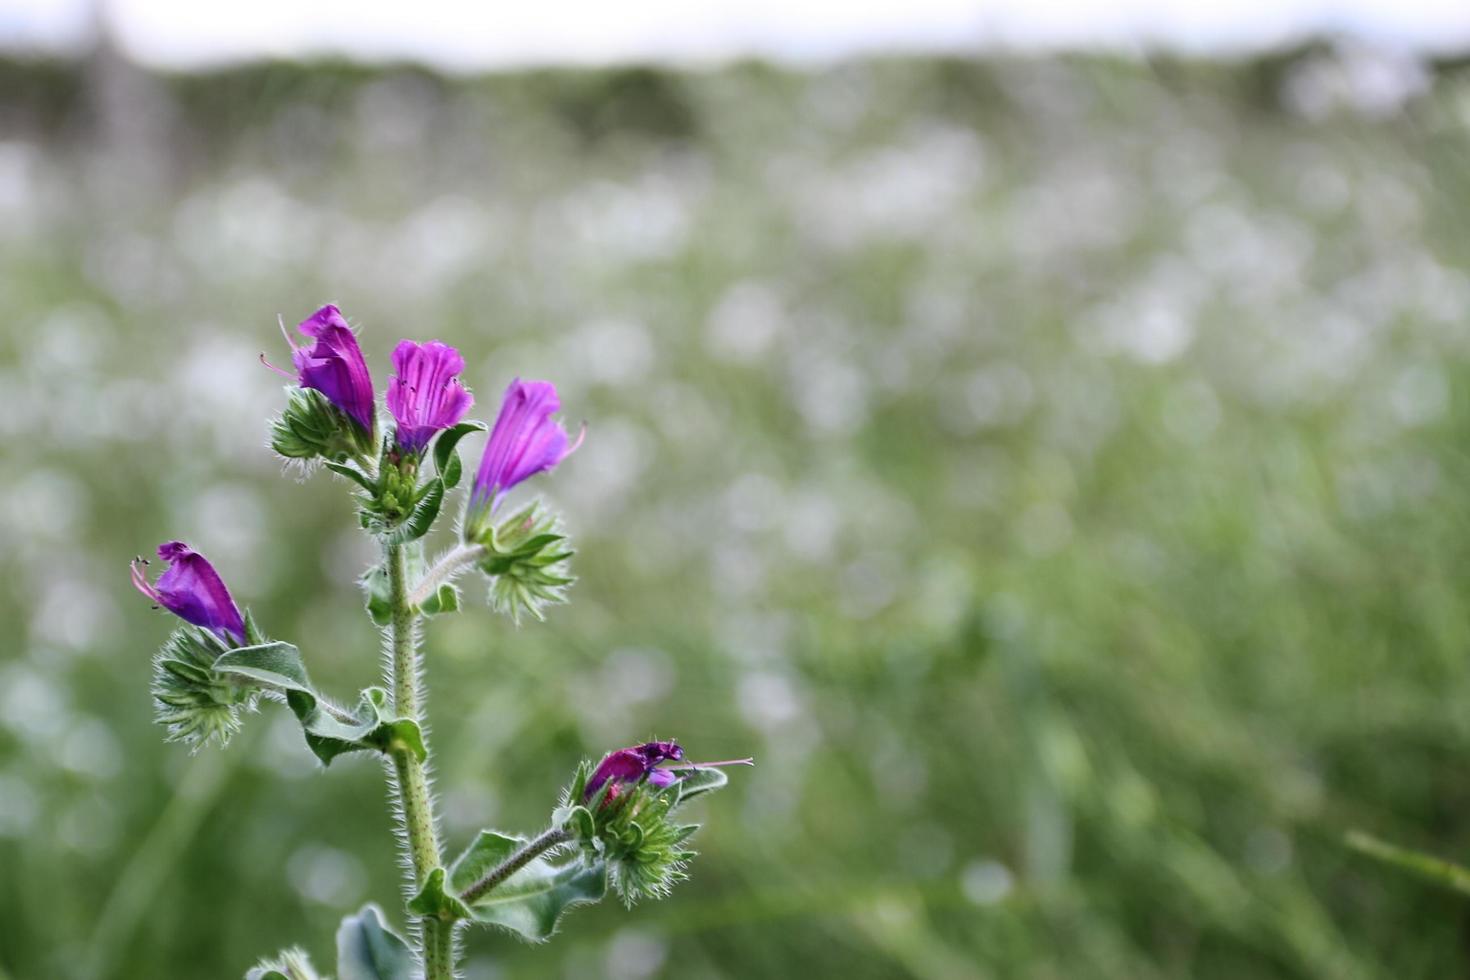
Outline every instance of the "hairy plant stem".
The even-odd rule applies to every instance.
[[[440,558],[436,564],[428,570],[424,577],[415,587],[409,598],[409,606],[416,608],[421,605],[431,597],[441,584],[451,580],[462,570],[486,557],[488,552],[485,546],[476,544],[460,544]]]
[[[399,805],[398,819],[409,850],[416,885],[422,888],[432,871],[443,865],[425,766],[410,747],[397,742],[390,748]],[[391,652],[390,679],[396,715],[414,720],[423,729],[424,723],[420,713],[418,642],[414,609],[407,595],[406,556],[402,545],[389,545],[386,550],[392,612],[390,627]],[[425,980],[454,980],[453,923],[427,915],[420,920],[421,955],[425,970]],[[423,732],[424,746],[428,748],[428,735]]]
[[[467,904],[472,903],[499,885],[539,855],[572,839],[567,830],[552,828],[542,833],[459,894],[459,898]]]

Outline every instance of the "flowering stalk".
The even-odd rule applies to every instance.
[[[407,745],[397,741],[389,747],[399,806],[397,816],[402,833],[407,844],[417,887],[422,888],[442,862],[431,793],[428,786],[426,763]],[[416,614],[408,601],[404,546],[391,544],[386,548],[392,610],[390,630],[391,656],[388,666],[395,715],[420,723],[420,665]],[[420,940],[426,980],[453,980],[452,924],[427,915],[420,920]],[[428,748],[426,735],[422,743],[426,757]]]
[[[271,445],[282,458],[321,467],[351,482],[361,527],[377,541],[383,559],[361,577],[367,612],[385,633],[384,686],[364,689],[353,707],[341,706],[315,689],[297,646],[269,638],[233,598],[213,564],[180,541],[166,542],[157,552],[168,568],[151,582],[143,558],[132,564],[132,583],[155,604],[184,620],[154,659],[153,697],[169,738],[194,747],[228,741],[249,711],[264,701],[282,702],[300,723],[307,746],[325,766],[342,753],[373,752],[383,757],[413,891],[404,909],[416,924],[417,949],[392,931],[382,910],[371,903],[345,919],[337,935],[339,977],[354,980],[453,980],[459,923],[489,924],[536,943],[551,937],[568,908],[601,900],[613,887],[626,903],[666,895],[693,856],[686,843],[698,826],[675,822],[679,806],[726,783],[720,763],[686,763],[679,743],[657,740],[608,753],[597,766],[581,764],[546,830],[532,840],[485,829],[453,860],[446,860],[435,818],[420,659],[421,619],[459,610],[458,575],[475,568],[488,578],[490,605],[517,620],[565,600],[572,553],[558,516],[539,501],[499,512],[507,493],[533,476],[552,470],[577,447],[554,418],[561,401],[549,381],[511,383],[464,505],[461,542],[427,568],[423,543],[464,473],[456,445],[484,424],[463,419],[474,399],[457,377],[465,362],[457,350],[440,342],[398,344],[385,401],[393,426],[380,425],[374,386],[355,335],[336,306],[323,306],[297,328],[310,344],[290,342],[295,373],[283,413],[272,423]],[[248,971],[246,980],[318,980],[305,952],[291,948]]]
[[[574,835],[564,829],[555,827],[547,830],[524,846],[485,875],[459,893],[460,900],[468,905],[472,905],[539,856],[572,840]]]

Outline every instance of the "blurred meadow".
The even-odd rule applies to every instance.
[[[553,379],[588,442],[554,474],[521,488],[563,507],[578,550],[572,604],[518,630],[488,612],[468,579],[466,611],[429,624],[428,678],[445,832],[456,849],[480,826],[535,831],[578,759],[652,736],[679,738],[696,758],[759,757],[707,805],[693,878],[664,903],[579,909],[547,947],[480,930],[468,936],[469,978],[1447,977],[1470,971],[1466,901],[1347,851],[1341,835],[1356,827],[1460,860],[1470,844],[1470,71],[1316,44],[1238,63],[1081,57],[855,61],[802,72],[750,62],[698,73],[629,69],[443,77],[412,67],[264,64],[195,75],[148,74],[103,49],[80,63],[0,62],[0,550],[9,562],[0,598],[0,978],[228,978],[292,942],[326,965],[339,916],[373,899],[403,925],[380,767],[352,756],[321,772],[288,713],[268,704],[231,747],[190,756],[150,723],[147,661],[173,625],[127,585],[127,560],[177,536],[206,552],[271,634],[299,644],[317,681],[343,699],[377,677],[379,648],[353,579],[372,558],[339,480],[291,478],[264,447],[281,384],[256,358],[287,359],[278,328],[333,300],[357,323],[380,391],[398,338],[440,338],[464,350],[483,419],[513,376]]]

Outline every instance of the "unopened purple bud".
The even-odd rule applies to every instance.
[[[436,433],[457,424],[473,404],[473,397],[456,377],[464,368],[464,360],[455,348],[435,340],[423,345],[405,339],[394,350],[392,360],[396,374],[390,381],[386,396],[387,406],[397,422],[396,438],[398,445],[406,452],[420,454]]]
[[[145,561],[137,558],[131,565],[132,582],[145,596],[191,624],[214,631],[239,643],[245,642],[245,627],[243,619],[227,588],[209,561],[180,541],[171,541],[158,546],[158,556],[169,566],[154,584],[149,583],[144,569]]]
[[[372,379],[355,335],[337,307],[329,304],[322,307],[297,326],[300,333],[314,341],[310,346],[297,346],[287,335],[300,386],[319,390],[327,399],[370,435],[374,432],[375,412]]]
[[[552,469],[581,444],[582,435],[571,445],[562,425],[550,417],[561,409],[555,386],[547,381],[523,381],[517,378],[508,388],[484,452],[470,497],[469,508],[472,515],[493,511],[511,488],[532,476]]]

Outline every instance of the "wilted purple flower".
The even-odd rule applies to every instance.
[[[523,381],[517,378],[508,388],[484,452],[471,495],[469,505],[471,513],[495,509],[506,492],[517,484],[538,473],[550,470],[579,446],[585,431],[571,446],[562,425],[550,417],[561,409],[555,386],[545,381]]]
[[[752,759],[731,760],[703,763],[690,763],[679,766],[660,767],[660,763],[681,761],[685,756],[682,747],[675,741],[653,741],[607,753],[589,778],[584,791],[584,801],[591,800],[609,780],[613,783],[604,799],[613,800],[619,795],[623,787],[635,784],[646,777],[649,784],[659,789],[669,786],[679,778],[678,770],[735,765],[752,765]]]
[[[354,333],[335,305],[327,304],[298,325],[299,332],[314,341],[310,346],[297,346],[287,333],[299,385],[320,391],[327,399],[370,435],[374,432],[375,411],[372,379]]]
[[[464,369],[464,360],[456,349],[437,340],[422,345],[410,340],[402,340],[394,350],[392,360],[396,375],[390,380],[386,396],[387,406],[397,422],[397,443],[406,452],[420,453],[437,432],[457,424],[473,404],[473,397],[455,376]]]
[[[244,621],[227,588],[208,560],[179,541],[171,541],[158,546],[158,557],[170,565],[154,584],[149,583],[143,567],[148,563],[143,559],[137,559],[130,565],[133,584],[156,604],[165,608],[189,623],[224,635],[238,643],[246,641]]]

